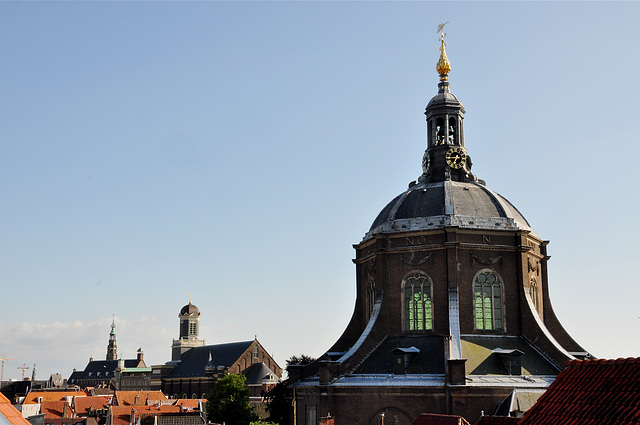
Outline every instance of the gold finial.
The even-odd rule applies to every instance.
[[[447,57],[445,49],[446,44],[445,39],[446,33],[443,32],[444,27],[449,21],[446,22],[438,26],[437,32],[441,32],[441,36],[440,57],[436,65],[436,69],[440,76],[440,81],[448,81],[448,74],[451,70],[451,65]]]

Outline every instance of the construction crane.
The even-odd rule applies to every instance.
[[[6,358],[4,354],[0,359],[2,362],[2,366],[0,376],[0,381],[4,381],[4,371],[5,361],[11,360],[15,360],[15,358]]]
[[[25,379],[25,371],[29,369],[31,369],[23,363],[23,365],[16,368],[18,369],[22,369],[22,381],[26,380]]]

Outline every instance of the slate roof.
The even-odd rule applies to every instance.
[[[565,368],[538,401],[524,416],[518,425],[540,425],[544,424],[565,425],[633,425],[640,424],[640,357],[614,360],[573,360],[567,363]]]
[[[116,369],[117,369],[119,360],[94,360],[89,362],[80,377],[76,377],[77,372],[71,375],[77,379],[100,379],[105,378],[109,379],[114,377]],[[140,362],[136,359],[125,359],[124,364],[125,368],[135,368],[139,366]]]
[[[459,416],[451,415],[436,414],[426,413],[422,413],[413,421],[412,425],[469,425],[469,423],[463,418]]]
[[[6,423],[1,419],[4,419],[12,425],[32,425],[22,415],[1,392],[0,394],[0,423]]]
[[[362,363],[356,370],[354,374],[392,374],[394,366],[393,363],[393,351],[399,348],[409,348],[414,347],[419,350],[415,355],[407,367],[406,374],[444,374],[444,346],[443,337],[427,335],[393,335],[387,337]]]
[[[379,233],[394,233],[437,228],[454,225],[465,228],[501,230],[515,230],[519,229],[533,231],[526,219],[509,201],[481,184],[474,182],[466,182],[444,181],[445,182],[421,183],[413,186],[392,200],[378,215],[364,239],[368,239]]]
[[[170,378],[177,378],[198,377],[204,375],[205,367],[209,360],[209,354],[211,354],[212,362],[214,367],[222,366],[226,368],[230,367],[255,341],[247,341],[194,347],[182,354],[180,361],[169,375]]]
[[[465,371],[467,375],[509,375],[497,356],[493,354],[493,351],[499,348],[506,350],[518,350],[524,353],[521,357],[523,375],[556,375],[559,371],[555,366],[522,338],[518,336],[503,336],[461,335],[461,341],[462,357],[467,359],[465,366]]]
[[[276,374],[263,363],[255,363],[248,368],[241,372],[246,378],[246,383],[249,385],[254,385],[266,383],[276,383],[280,381]]]

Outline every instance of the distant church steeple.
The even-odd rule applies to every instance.
[[[172,361],[180,361],[181,355],[185,352],[194,347],[203,346],[205,345],[205,340],[199,338],[199,322],[201,314],[197,306],[193,305],[190,299],[188,304],[182,308],[178,316],[180,321],[179,332],[179,339],[174,339],[172,346]]]
[[[107,348],[106,360],[117,360],[117,346],[116,342],[115,323],[115,316],[113,316],[111,327],[111,331],[110,333],[109,340]]]

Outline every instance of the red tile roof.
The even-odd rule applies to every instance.
[[[153,413],[159,415],[167,413],[180,413],[180,406],[112,406],[110,409],[111,420],[112,425],[130,425],[130,423],[135,423],[135,419],[142,414],[149,414]]]
[[[45,418],[72,418],[76,416],[75,413],[69,404],[65,401],[43,401],[41,404],[41,413],[45,414]]]
[[[200,399],[178,399],[172,404],[179,406],[183,406],[186,408],[191,409],[195,409],[199,407],[199,403]],[[206,403],[206,399],[202,399],[203,405]]]
[[[514,425],[519,423],[520,419],[516,417],[496,416],[483,416],[473,425]]]
[[[87,397],[75,397],[75,409],[78,415],[86,415],[90,411],[94,411],[100,409],[105,409],[109,406],[111,398],[110,396],[91,396]]]
[[[0,416],[4,417],[13,425],[30,425],[30,422],[25,419],[22,415],[10,402],[1,392],[0,394]]]
[[[459,416],[437,414],[423,413],[418,416],[411,425],[469,425],[469,423],[463,418]]]
[[[154,401],[166,402],[168,400],[162,391],[116,391],[114,405],[121,406],[126,406],[154,404]]]
[[[83,391],[30,391],[26,396],[22,404],[38,404],[38,398],[40,398],[44,401],[60,401],[65,400],[65,397],[69,396],[73,397],[78,396],[84,397],[88,394]]]
[[[565,425],[615,425],[640,425],[640,357],[614,360],[574,360],[567,363],[565,368],[538,401],[524,416],[518,425],[540,425],[544,424]]]

